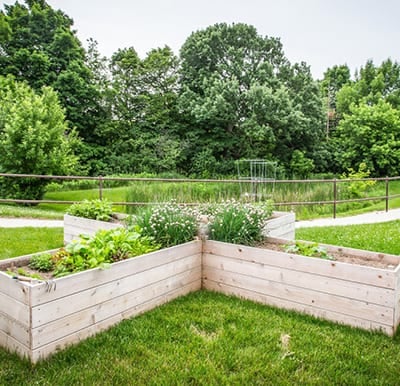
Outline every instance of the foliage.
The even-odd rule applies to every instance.
[[[367,168],[377,176],[393,176],[398,174],[398,165],[400,162],[400,133],[398,129],[400,126],[400,111],[395,109],[387,102],[380,100],[374,105],[363,104],[358,105],[351,105],[350,110],[351,114],[345,114],[338,127],[337,131],[337,135],[342,151],[342,166],[345,168],[350,168],[363,162],[367,165]]]
[[[213,240],[246,245],[252,245],[257,241],[262,240],[263,236],[262,232],[266,221],[272,215],[272,202],[266,202],[261,205],[246,203],[241,203],[233,200],[229,200],[220,205],[216,205],[210,208],[209,238]]]
[[[54,269],[54,263],[52,259],[52,255],[49,253],[44,253],[42,254],[35,255],[30,259],[29,266],[31,268],[37,270],[41,272],[48,272]]]
[[[112,203],[105,199],[102,200],[98,199],[92,200],[84,200],[81,202],[71,205],[67,211],[67,214],[74,216],[80,217],[102,221],[111,221],[113,212],[112,207]]]
[[[148,208],[139,213],[136,220],[144,235],[152,238],[163,247],[168,247],[193,240],[197,233],[198,215],[196,211],[190,207],[179,205],[174,201]]]
[[[5,173],[50,175],[55,174],[68,174],[74,171],[77,164],[77,158],[73,153],[73,148],[76,143],[74,132],[68,132],[63,111],[59,104],[56,93],[49,88],[43,88],[40,96],[24,83],[15,82],[12,77],[5,78],[0,76],[0,172]],[[0,189],[2,197],[34,199],[41,199],[48,181],[44,179],[22,178],[3,178],[0,182]]]
[[[99,89],[93,79],[93,73],[85,62],[85,52],[73,29],[73,20],[60,10],[55,10],[43,0],[26,0],[24,4],[17,2],[12,5],[4,5],[4,12],[0,12],[0,28],[9,32],[5,34],[0,32],[0,75],[12,75],[19,81],[26,81],[36,92],[40,93],[43,86],[47,86],[56,90],[60,101],[66,112],[66,117],[71,126],[77,129],[80,136],[86,141],[92,141],[96,138],[95,132],[100,120],[105,118]]]
[[[316,243],[312,243],[297,241],[293,244],[290,244],[285,247],[285,252],[297,254],[310,257],[316,257],[324,259],[332,260],[334,257],[330,256],[325,248]]]
[[[367,168],[367,166],[363,161],[359,166],[358,171],[356,171],[352,168],[349,168],[347,173],[342,174],[341,178],[344,179],[356,180],[345,184],[345,188],[348,196],[352,198],[357,198],[362,197],[363,193],[369,190],[376,185],[376,180],[366,180],[370,176],[370,172]],[[360,179],[365,179],[361,181]]]
[[[290,164],[290,168],[292,172],[295,177],[305,179],[309,177],[314,168],[314,164],[313,160],[306,157],[302,151],[298,150],[294,150],[292,154],[292,156]]]
[[[191,34],[182,47],[181,56],[182,91],[179,97],[179,105],[187,120],[186,128],[182,134],[188,145],[187,153],[192,162],[197,161],[191,166],[197,173],[199,159],[203,165],[210,168],[206,173],[215,173],[215,164],[220,168],[226,162],[243,158],[279,159],[287,168],[290,161],[288,157],[294,149],[310,151],[321,137],[323,126],[322,102],[317,85],[313,80],[308,67],[304,63],[291,66],[285,57],[279,39],[260,36],[253,26],[240,23],[230,25],[219,23]],[[204,162],[204,154],[210,154],[210,164]]]
[[[160,246],[155,243],[151,238],[141,234],[141,230],[137,227],[129,230],[121,227],[110,230],[100,230],[93,236],[82,236],[68,244],[62,252],[55,255],[53,259],[55,262],[55,268],[54,273],[55,277],[60,277],[72,273],[98,267],[105,267],[114,262],[137,256],[157,250]]]

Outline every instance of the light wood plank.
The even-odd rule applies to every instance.
[[[30,299],[30,290],[31,286],[28,283],[19,281],[12,278],[11,276],[0,271],[0,294],[3,294],[19,302],[24,304],[29,305]],[[0,302],[0,311],[2,310],[2,306]]]
[[[241,260],[253,262],[261,266],[268,265],[289,269],[301,272],[307,272],[335,278],[349,280],[360,283],[373,285],[379,287],[394,289],[396,284],[396,278],[393,270],[387,270],[364,266],[354,265],[341,262],[326,260],[264,249],[231,244],[207,240],[204,245],[203,252],[213,255],[230,257]]]
[[[13,353],[17,353],[20,357],[25,358],[30,358],[31,354],[31,350],[27,347],[9,335],[0,330],[0,346],[6,348],[9,352]]]
[[[30,327],[30,308],[29,306],[18,301],[13,298],[1,293],[0,294],[0,312],[8,317],[17,321],[26,327]]]
[[[35,306],[52,301],[56,299],[78,293],[89,288],[94,288],[101,285],[130,276],[137,273],[147,271],[159,266],[179,260],[186,257],[196,255],[198,259],[198,264],[201,265],[202,242],[200,240],[157,251],[144,255],[136,257],[112,264],[112,266],[106,269],[102,269],[98,268],[77,273],[63,278],[55,279],[56,290],[48,292],[45,283],[32,286],[31,293],[32,305]]]
[[[181,296],[185,295],[198,289],[198,281],[185,286],[153,299],[147,303],[144,303],[131,309],[125,311],[122,316],[118,315],[95,324],[89,328],[72,334],[59,340],[46,345],[32,351],[31,359],[33,363],[45,358],[54,353],[68,346],[79,342],[85,339],[109,328],[124,319],[136,316],[142,313],[150,310]]]
[[[294,271],[284,268],[276,267],[267,265],[261,266],[255,263],[230,258],[222,256],[211,255],[206,253],[203,257],[203,264],[205,276],[208,268],[220,269],[224,271],[241,273],[241,274],[274,282],[296,286],[312,290],[354,299],[385,306],[393,307],[395,294],[394,290],[357,283],[352,282],[347,280],[332,278],[315,274],[311,274],[306,272]]]
[[[225,284],[206,280],[205,286],[209,290],[235,296],[278,308],[296,311],[334,322],[368,330],[375,330],[383,332],[389,336],[393,336],[393,327],[383,324],[374,322],[360,318],[356,318],[331,311],[322,309],[318,309],[302,304],[297,303],[290,300],[281,299],[272,297],[267,294],[262,294],[251,291],[244,290],[239,288],[230,286]]]
[[[147,286],[130,292],[118,297],[75,313],[41,326],[32,330],[32,347],[35,349],[52,342],[58,340],[75,332],[90,328],[92,325],[113,317],[119,314],[123,319],[126,311],[147,303],[158,297],[166,295],[180,288],[197,283],[197,289],[201,289],[201,268],[198,267],[191,270],[184,272]]]
[[[176,275],[178,274],[200,266],[200,255],[191,256],[156,267],[152,269],[119,279],[94,288],[90,288],[63,298],[59,298],[51,302],[41,304],[32,308],[32,327],[34,328],[78,311],[104,302],[148,285]]]
[[[9,317],[1,312],[0,313],[0,331],[7,335],[8,335],[23,345],[27,348],[31,347],[30,344],[31,341],[30,336],[30,328],[21,324],[16,320]]]
[[[250,291],[251,291],[285,300],[291,301],[325,310],[340,313],[348,316],[357,317],[393,327],[394,307],[386,307],[346,298],[340,297],[335,295],[312,291],[307,289],[250,277],[236,273],[226,272],[219,270],[209,269],[203,273],[205,276],[203,283],[209,280]]]

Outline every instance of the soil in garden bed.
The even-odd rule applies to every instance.
[[[367,256],[363,257],[347,254],[341,251],[332,251],[328,250],[328,256],[332,257],[332,261],[337,261],[352,264],[358,265],[369,266],[377,268],[388,269],[395,269],[396,265],[382,260],[378,260]],[[285,252],[285,249],[288,244],[282,244],[274,243],[266,239],[260,242],[255,246],[258,248],[263,248],[283,252]],[[383,258],[385,254],[379,254],[378,252],[377,256]],[[312,258],[319,258],[317,257],[309,257]]]

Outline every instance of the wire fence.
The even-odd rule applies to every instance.
[[[65,176],[0,173],[0,180],[7,178],[44,179],[50,182],[62,183],[66,181],[91,181],[91,186],[97,190],[97,198],[104,199],[106,187],[113,182],[132,186],[139,183],[152,184],[156,183],[193,184],[215,184],[225,187],[232,185],[240,186],[236,191],[247,200],[259,200],[272,199],[276,208],[292,209],[298,206],[332,206],[332,217],[336,218],[339,206],[348,203],[372,201],[385,203],[385,210],[389,211],[390,201],[400,196],[400,194],[391,193],[391,183],[400,180],[400,176],[394,177],[351,179],[320,179],[298,180],[266,180],[254,178],[250,179],[199,179],[177,178],[159,178],[98,176],[94,177],[82,176]],[[26,204],[30,205],[43,204],[73,204],[81,200],[64,200],[42,199],[38,200],[20,199],[9,197],[0,197],[0,203]],[[348,187],[358,183],[363,187],[369,181],[371,185],[380,183],[381,189],[366,189],[366,193],[359,197],[350,197],[342,192],[348,192]],[[151,205],[159,202],[136,199],[131,201],[113,201],[112,204],[118,206],[138,206]],[[325,193],[318,198],[318,195],[308,195],[303,193],[307,191],[316,191],[315,185],[321,188]],[[196,205],[200,202],[182,202],[182,204]],[[383,194],[373,195],[378,191]],[[368,196],[369,191],[372,195]],[[229,196],[228,192],[225,197]]]

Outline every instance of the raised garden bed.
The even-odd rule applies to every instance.
[[[35,280],[27,281],[14,279],[5,273],[0,271],[0,345],[30,359],[34,363],[70,344],[78,342],[121,321],[188,293],[202,288],[242,297],[273,306],[295,310],[333,321],[370,330],[380,330],[389,335],[394,334],[400,322],[400,256],[329,246],[325,246],[330,254],[345,257],[346,261],[326,260],[283,252],[280,246],[292,242],[285,238],[268,238],[266,244],[258,247],[249,247],[207,240],[198,240],[119,262],[104,270],[98,268],[45,282]],[[294,231],[294,215],[283,214],[274,218],[285,230],[280,231],[277,223],[273,224],[276,230],[289,237],[292,225]],[[0,269],[10,264],[24,266],[31,256],[0,261]]]
[[[303,256],[271,249],[247,247],[207,240],[203,248],[203,288],[238,296],[282,308],[295,310],[333,321],[370,330],[380,330],[389,335],[393,336],[400,322],[400,257],[397,256],[345,248],[326,246],[328,252],[339,253],[349,259],[353,257],[365,261],[386,263],[388,268],[377,268],[370,265],[362,265]],[[275,239],[270,241],[280,244],[287,243],[287,240]]]
[[[201,289],[201,256],[202,244],[200,240],[169,248],[119,262],[104,270],[97,268],[46,282],[16,280],[0,270],[0,345],[29,359],[34,363],[72,343],[76,343],[125,319],[138,314],[183,295]],[[4,268],[9,264],[24,265],[30,256],[21,258],[11,259],[0,262],[0,266]]]
[[[73,216],[66,214],[64,216],[64,244],[66,244],[77,238],[81,235],[91,235],[95,234],[99,230],[107,230],[112,229],[123,226],[122,218],[116,216],[112,222],[101,221],[97,220],[89,219],[81,217]]]

